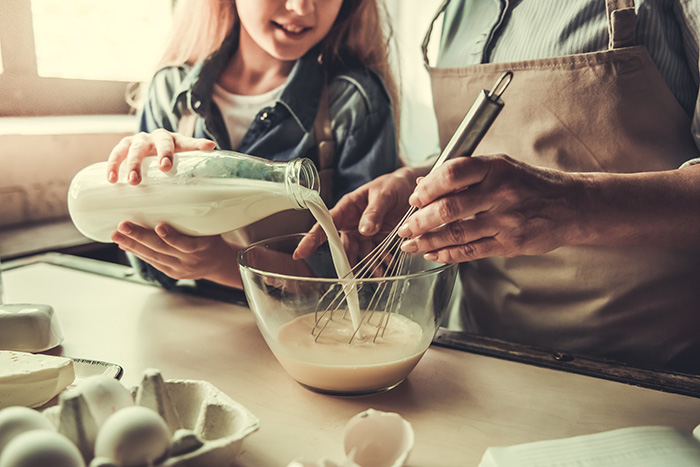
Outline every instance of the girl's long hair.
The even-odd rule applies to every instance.
[[[185,64],[192,65],[206,58],[218,49],[229,32],[237,22],[235,0],[177,0],[175,4],[170,32],[165,44],[165,48],[156,69],[168,66]]]
[[[322,41],[319,61],[329,75],[354,67],[361,66],[372,70],[380,77],[390,97],[397,132],[399,127],[398,87],[389,63],[388,53],[392,35],[385,11],[379,7],[377,0],[344,0],[337,18],[329,33]],[[235,0],[177,0],[173,16],[173,22],[169,37],[157,68],[170,65],[193,64],[206,58],[218,49],[227,35],[237,23]]]

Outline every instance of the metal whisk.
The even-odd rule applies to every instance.
[[[327,304],[319,303],[316,314],[316,324],[312,330],[316,341],[332,321],[343,302],[347,300],[347,293],[360,292],[365,283],[357,280],[371,277],[380,278],[394,278],[406,274],[414,257],[400,250],[402,240],[397,233],[399,229],[418,208],[410,207],[397,224],[378,245],[356,264],[352,271],[353,277],[342,283],[341,287]],[[430,173],[453,156],[470,157],[504,106],[501,96],[512,80],[513,74],[508,70],[500,76],[490,91],[482,90],[472,106],[431,168]],[[380,281],[375,281],[371,297],[361,314],[361,323],[369,323],[376,327],[373,340],[384,334],[391,313],[396,310],[400,302],[402,281]],[[350,344],[356,337],[361,327],[355,326],[349,340]],[[348,309],[344,308],[341,319],[348,319]],[[372,318],[377,315],[376,323],[371,323]],[[329,290],[325,295],[331,295]]]

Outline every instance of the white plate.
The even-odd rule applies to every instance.
[[[72,385],[68,386],[74,386],[82,380],[91,376],[104,375],[120,380],[123,374],[123,368],[116,364],[107,362],[71,357],[66,357],[72,359],[74,364],[75,379]]]

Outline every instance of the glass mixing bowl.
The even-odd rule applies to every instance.
[[[457,271],[457,265],[447,265],[429,262],[418,256],[411,256],[407,273],[399,276],[364,278],[351,281],[338,279],[326,243],[306,260],[294,260],[291,256],[303,235],[297,234],[273,238],[254,243],[240,252],[238,260],[246,296],[263,337],[277,359],[290,376],[306,388],[322,393],[338,395],[363,395],[389,390],[403,381],[417,364],[430,345],[447,310]],[[358,303],[359,308],[347,304]]]

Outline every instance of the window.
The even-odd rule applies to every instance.
[[[173,0],[121,0],[117,2],[98,0],[14,0],[0,2],[0,56],[3,64],[0,70],[0,116],[102,114],[121,114],[129,112],[125,97],[129,83],[147,80],[152,73],[170,24]]]

